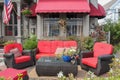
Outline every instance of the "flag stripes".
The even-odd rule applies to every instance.
[[[4,0],[4,12],[3,23],[8,25],[9,24],[10,16],[13,6],[12,1],[10,0]]]

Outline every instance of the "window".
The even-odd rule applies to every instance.
[[[58,36],[62,35],[59,33],[61,33],[60,24],[59,26],[58,22],[60,19],[59,15],[60,16],[62,17],[63,16],[60,14],[55,13],[53,14],[44,14],[43,25],[43,33],[44,37],[48,36],[49,37]],[[66,34],[64,35],[69,36],[80,36],[81,34],[82,29],[83,25],[83,15],[79,14],[79,16],[78,18],[78,14],[74,13],[66,13],[68,14],[63,14],[64,17],[65,15],[66,19]]]
[[[8,36],[12,36],[13,34],[12,30],[12,26],[5,26],[5,35]]]
[[[48,15],[44,15],[44,19],[43,22],[44,20],[43,26],[44,24],[44,30],[43,28],[44,32],[43,31],[44,35],[45,36],[51,36],[49,37],[54,36],[59,36],[59,27],[58,22],[59,18],[59,14],[46,14]]]
[[[66,14],[67,18],[67,36],[75,36],[79,35],[80,37],[80,33],[81,29],[80,31],[82,24],[82,17],[78,17],[77,14],[73,13],[75,14],[71,13],[73,14],[69,13],[71,14]]]

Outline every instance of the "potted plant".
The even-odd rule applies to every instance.
[[[23,48],[26,50],[31,50],[37,48],[37,39],[36,35],[31,35],[29,39],[28,37],[23,43]]]
[[[72,48],[65,49],[63,53],[62,58],[65,62],[70,62],[76,51],[76,49],[71,47]]]
[[[35,56],[37,45],[37,36],[32,34],[31,33],[30,38],[27,38],[23,43],[23,49],[27,51],[31,51],[33,53],[31,54],[32,56],[35,63]]]

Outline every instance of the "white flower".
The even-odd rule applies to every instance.
[[[63,72],[61,71],[56,75],[58,75],[58,79],[59,78],[63,77]]]
[[[115,59],[118,63],[119,59],[118,58]]]
[[[111,74],[113,71],[112,67],[110,70]]]

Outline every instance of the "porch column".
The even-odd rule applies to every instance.
[[[83,37],[85,37],[89,36],[89,15],[85,15],[83,18]]]
[[[29,34],[27,33],[29,32],[28,29],[28,24],[27,26],[28,22],[28,18],[24,16],[22,16],[23,18],[23,32],[24,30],[23,35],[25,38],[28,38]]]
[[[43,39],[43,15],[39,14],[38,16],[37,14],[37,38],[39,39]]]
[[[2,35],[2,19],[0,19],[0,38]],[[0,18],[2,18],[2,10],[0,8]]]
[[[18,31],[17,36],[16,38],[18,43],[21,43],[21,20],[20,18],[21,16],[20,10],[21,11],[20,7],[21,9],[20,4],[21,6],[20,2],[17,2],[17,12],[18,16],[16,17],[18,17],[17,22],[17,33]]]

